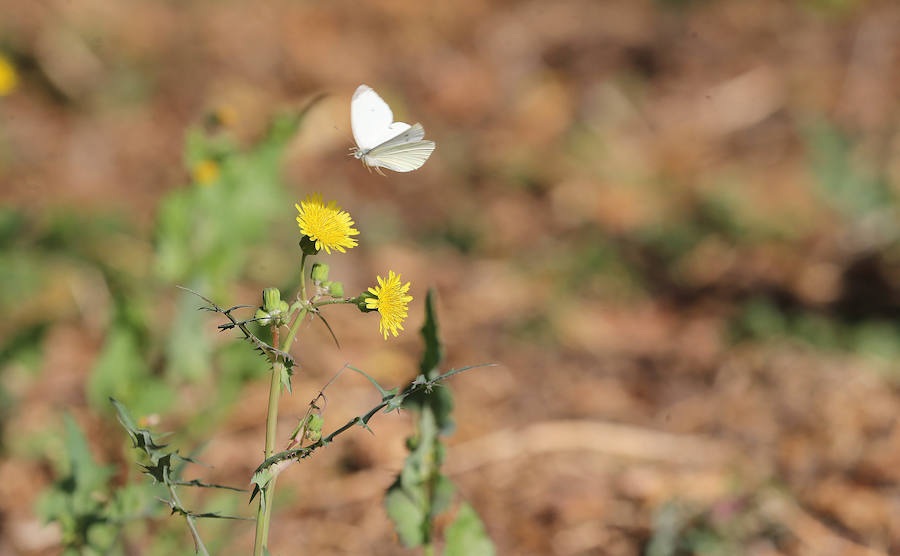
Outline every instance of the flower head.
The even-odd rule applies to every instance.
[[[315,242],[316,250],[324,249],[329,255],[332,249],[344,253],[345,249],[354,247],[359,243],[350,236],[359,234],[359,231],[353,228],[354,223],[349,214],[336,205],[336,201],[330,201],[327,205],[323,203],[321,194],[315,193],[310,195],[298,205],[294,204],[299,212],[297,219],[301,232]]]
[[[365,300],[368,309],[377,310],[381,314],[380,330],[386,340],[389,331],[396,337],[399,330],[403,330],[402,322],[407,316],[407,305],[413,298],[407,294],[411,283],[401,285],[400,276],[390,270],[387,279],[377,276],[378,286],[368,289],[369,293],[374,296]]]
[[[212,160],[204,159],[193,166],[192,173],[193,181],[201,186],[209,185],[218,179],[220,172],[219,166]]]

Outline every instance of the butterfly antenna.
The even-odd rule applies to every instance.
[[[351,137],[353,136],[347,134],[345,130],[335,125],[332,126],[336,131],[343,132],[349,143],[354,144],[355,144],[355,140]],[[350,150],[355,150],[358,148],[356,147],[350,147]]]

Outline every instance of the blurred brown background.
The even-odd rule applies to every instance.
[[[175,281],[159,277],[160,199],[195,186],[183,158],[185,129],[226,113],[226,133],[246,149],[257,143],[274,115],[328,93],[311,108],[280,162],[286,201],[232,281],[216,291],[220,304],[257,303],[260,287],[289,284],[296,261],[293,203],[315,190],[349,210],[361,231],[359,248],[327,260],[352,295],[392,268],[413,284],[407,333],[384,343],[374,318],[340,306],[327,314],[344,347],[337,350],[317,322],[304,329],[295,351],[303,367],[282,404],[282,432],[290,429],[312,395],[348,360],[391,386],[415,376],[425,291],[436,286],[448,367],[492,361],[500,365],[453,378],[459,429],[449,439],[448,474],[481,515],[500,554],[879,554],[900,552],[900,443],[898,377],[900,293],[899,160],[900,3],[884,0],[401,1],[139,2],[131,0],[2,1],[0,5],[0,51],[17,76],[0,100],[0,195],[4,208],[0,264],[2,445],[0,455],[0,554],[59,553],[60,532],[38,519],[34,505],[59,473],[61,416],[68,411],[86,433],[95,460],[114,466],[113,484],[143,481],[110,410],[85,393],[109,344],[111,326],[128,314],[137,338],[137,352],[150,375],[173,384],[158,430],[176,430],[185,454],[204,443],[200,459],[215,466],[189,475],[242,486],[260,459],[267,388],[263,372],[234,383],[228,403],[217,397],[215,423],[191,435],[189,422],[224,382],[218,366],[191,376],[168,375],[160,349],[177,311]],[[409,419],[392,413],[373,420],[374,437],[358,429],[281,477],[271,540],[272,554],[403,554],[379,503],[402,462]],[[424,167],[414,173],[377,176],[350,157],[349,98],[359,83],[371,85],[390,103],[398,120],[422,122],[438,149]],[[160,554],[191,547],[182,523],[163,517],[127,535],[129,554]],[[377,393],[359,376],[344,376],[331,389],[325,430],[378,403]],[[228,539],[221,553],[244,554],[252,543],[252,523],[207,529]],[[190,331],[220,350],[232,342],[206,317]],[[175,541],[160,545],[148,541],[164,529]],[[128,313],[130,299],[147,296],[138,312]],[[111,216],[126,223],[93,230]],[[232,513],[250,514],[242,498]]]

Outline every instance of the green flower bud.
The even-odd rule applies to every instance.
[[[321,415],[313,413],[308,416],[307,429],[313,431],[321,431],[324,423],[324,419]]]
[[[262,309],[257,309],[256,314],[255,312],[254,318],[258,320],[256,322],[261,326],[268,326],[271,322],[271,318],[269,314]]]
[[[328,278],[329,270],[329,266],[325,264],[321,263],[314,263],[312,267],[311,273],[311,277],[314,282],[325,282]]]
[[[305,434],[305,437],[312,442],[316,442],[321,439],[324,420],[322,416],[317,414],[310,414],[307,419],[307,426]]]
[[[309,256],[317,254],[319,250],[316,247],[315,243],[312,239],[305,235],[301,239],[299,243],[302,253]]]
[[[331,297],[338,298],[344,297],[344,289],[342,283],[335,281],[328,284],[328,292]]]
[[[406,438],[406,446],[409,451],[413,451],[418,447],[420,440],[417,436],[411,436]]]
[[[277,288],[272,287],[263,289],[263,302],[262,309],[270,313],[279,309],[281,302],[280,292]]]
[[[285,315],[289,312],[290,308],[289,303],[288,305],[287,301],[281,300],[279,303],[278,307],[278,311],[283,314]]]

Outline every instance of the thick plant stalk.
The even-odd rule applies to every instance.
[[[273,361],[266,424],[265,451],[265,459],[274,454],[277,435],[278,408],[282,386],[281,378],[285,370],[284,363],[277,358]],[[275,491],[275,477],[265,487],[264,495],[260,497],[257,519],[253,556],[262,556],[263,550],[267,546],[267,542]],[[292,323],[281,350],[287,354],[290,349],[300,325],[308,312],[308,308],[304,306]],[[301,300],[306,304],[305,262],[307,256],[303,254],[301,261]],[[278,327],[273,329],[273,345],[278,346],[279,340]]]
[[[277,360],[273,365],[266,425],[266,434],[265,455],[266,459],[275,453],[275,447],[277,428],[278,407],[281,390],[281,375],[284,369],[284,364]],[[260,497],[260,501],[257,518],[256,539],[254,551],[254,556],[261,556],[263,547],[267,546],[268,531],[274,497],[275,479],[274,477],[265,488],[265,495]]]

